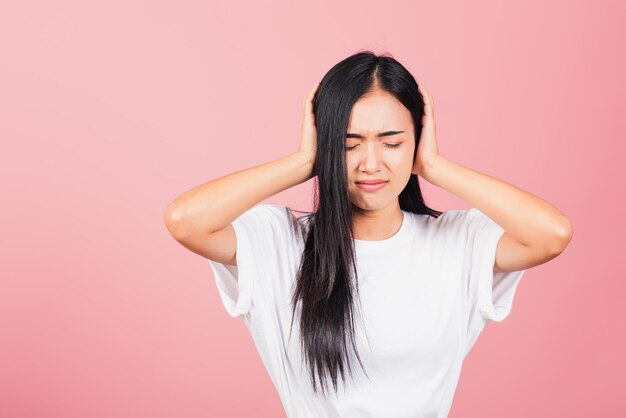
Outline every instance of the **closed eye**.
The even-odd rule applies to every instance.
[[[396,144],[384,144],[386,147],[391,148],[397,148],[402,144],[400,143]],[[346,147],[346,150],[352,150],[358,146],[359,144],[356,145],[351,147]]]

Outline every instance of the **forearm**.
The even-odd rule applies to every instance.
[[[168,205],[165,216],[168,228],[173,235],[184,236],[199,231],[205,231],[209,233],[222,229],[246,211],[265,199],[293,186],[300,184],[311,178],[312,162],[306,155],[298,152],[263,164],[241,170],[221,177],[196,187],[185,192]]]
[[[425,179],[431,183],[448,191],[458,196],[469,203],[492,219],[519,242],[525,245],[536,245],[557,248],[568,239],[571,233],[571,224],[568,218],[559,210],[544,200],[530,193],[499,179],[473,170],[439,156],[429,163],[426,170]]]

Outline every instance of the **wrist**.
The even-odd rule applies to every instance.
[[[303,151],[299,151],[297,152],[296,153],[296,157],[301,163],[307,167],[312,170],[315,160],[315,155]]]
[[[314,160],[309,154],[302,151],[298,151],[289,157],[294,160],[300,169],[301,173],[300,183],[304,182],[310,179],[312,175]]]
[[[427,160],[423,164],[423,177],[429,182],[434,184],[435,180],[438,170],[441,166],[445,159],[445,158],[439,155],[435,155]]]

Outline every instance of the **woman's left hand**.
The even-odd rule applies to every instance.
[[[418,89],[422,95],[424,102],[424,115],[422,119],[422,129],[417,150],[414,164],[412,169],[412,173],[422,177],[426,178],[425,170],[429,162],[435,159],[439,156],[436,140],[436,135],[434,115],[434,103],[431,95],[425,89],[421,83],[418,83]]]

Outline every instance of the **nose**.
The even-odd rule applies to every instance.
[[[361,163],[361,167],[363,171],[369,172],[373,172],[378,171],[382,160],[382,148],[379,143],[374,142],[370,142],[363,147],[365,151],[364,151]]]

